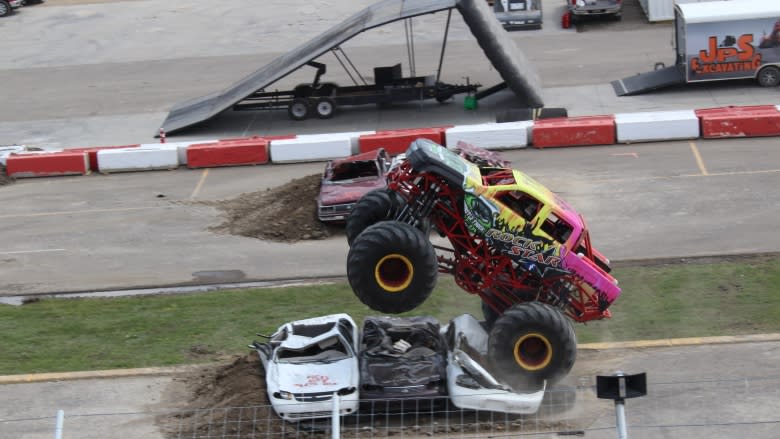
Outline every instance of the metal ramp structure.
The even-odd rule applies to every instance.
[[[541,84],[539,76],[496,19],[492,10],[484,0],[384,0],[362,10],[319,36],[283,55],[224,90],[177,104],[171,110],[161,128],[164,132],[172,133],[208,120],[285,77],[304,65],[365,31],[390,23],[426,14],[455,9],[459,11],[487,57],[510,89],[529,107],[542,107]]]
[[[635,75],[610,82],[617,96],[627,96],[636,95],[663,88],[669,87],[686,83],[685,70],[685,65],[678,64],[673,66],[662,68],[652,71]]]

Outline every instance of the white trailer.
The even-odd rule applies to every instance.
[[[638,94],[665,87],[687,83],[737,79],[755,79],[761,86],[776,86],[780,84],[780,0],[717,0],[715,1],[676,4],[674,8],[674,31],[675,61],[674,66],[666,67],[661,63],[657,63],[656,70],[611,82],[618,96]]]
[[[644,11],[647,17],[650,22],[670,21],[674,20],[674,8],[675,4],[691,3],[696,2],[703,2],[714,1],[712,0],[639,0],[640,5]]]

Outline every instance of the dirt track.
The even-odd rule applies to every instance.
[[[222,210],[224,223],[210,229],[211,231],[255,238],[286,242],[323,239],[343,232],[341,228],[328,226],[318,220],[315,201],[319,191],[321,175],[315,174],[293,180],[287,184],[268,190],[242,194],[234,198],[215,202],[203,202]]]

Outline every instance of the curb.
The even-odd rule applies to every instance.
[[[298,135],[246,137],[242,138],[165,143],[165,135],[161,133],[161,143],[120,146],[80,147],[43,151],[22,146],[0,147],[0,162],[10,177],[43,177],[63,175],[86,175],[92,172],[105,173],[169,169],[185,166],[191,169],[232,166],[261,165],[272,163],[300,163],[336,159],[381,148],[396,153],[403,151],[412,138],[427,137],[452,149],[460,140],[487,149],[548,148],[627,144],[676,140],[780,136],[780,105],[757,105],[685,110],[646,112],[555,118],[510,122],[422,128]]]
[[[95,379],[108,379],[151,376],[163,376],[194,371],[201,368],[213,366],[213,364],[197,364],[193,365],[151,368],[122,369],[93,371],[32,374],[0,376],[0,385]],[[780,333],[772,333],[770,334],[757,334],[730,336],[699,337],[618,342],[590,343],[577,345],[579,350],[597,350],[630,349],[692,346],[704,345],[771,342],[780,341]]]
[[[666,347],[696,346],[701,345],[771,342],[780,341],[780,333],[772,333],[770,334],[758,334],[726,336],[698,337],[632,341],[618,342],[589,343],[578,345],[578,349],[583,350],[636,349]]]

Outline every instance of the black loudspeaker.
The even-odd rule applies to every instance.
[[[597,398],[602,399],[621,400],[629,398],[635,398],[647,395],[646,377],[646,373],[631,375],[618,374],[611,376],[597,376]]]

